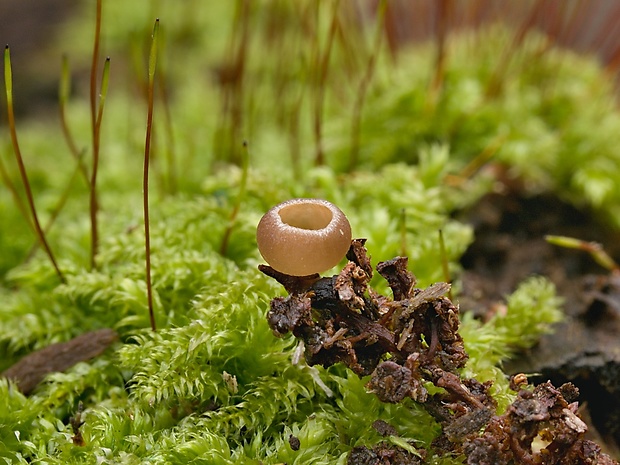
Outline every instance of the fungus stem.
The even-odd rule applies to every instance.
[[[143,176],[143,199],[144,219],[145,241],[145,257],[146,279],[148,307],[151,329],[156,332],[156,325],[153,304],[153,296],[151,270],[150,228],[149,209],[149,168],[151,145],[153,118],[154,96],[155,73],[157,62],[157,52],[159,23],[159,19],[156,19],[153,30],[148,69],[148,102],[145,146]]]
[[[53,253],[46,239],[45,234],[42,228],[37,214],[33,196],[29,181],[19,146],[17,137],[13,104],[12,79],[12,71],[9,46],[7,45],[4,52],[4,73],[6,93],[8,120],[12,145],[27,199],[30,212],[37,237],[47,254],[54,268],[57,275],[62,283],[66,282],[65,278],[57,264]]]

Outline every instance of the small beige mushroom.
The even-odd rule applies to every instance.
[[[257,243],[261,255],[274,270],[293,276],[304,276],[323,272],[337,265],[346,254],[350,246],[352,237],[350,225],[344,213],[337,207],[328,201],[317,199],[299,198],[283,202],[270,209],[261,219],[257,228]]]

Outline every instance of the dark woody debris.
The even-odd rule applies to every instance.
[[[80,362],[89,360],[101,354],[112,344],[118,340],[118,334],[113,329],[105,328],[82,334],[69,341],[52,344],[44,348],[27,355],[2,373],[0,375],[13,381],[22,393],[29,395],[36,387],[49,373],[62,372]]]
[[[377,420],[373,422],[372,426],[380,435],[384,437],[389,436],[397,436],[397,432],[395,428],[391,425],[383,420]]]
[[[576,414],[576,387],[566,384],[557,389],[548,382],[528,391],[526,376],[515,376],[510,384],[519,392],[517,398],[502,416],[495,415],[497,404],[490,394],[491,383],[462,377],[460,371],[469,360],[459,330],[458,308],[445,296],[451,287],[447,283],[437,283],[425,289],[415,289],[416,278],[407,269],[407,257],[398,257],[378,264],[376,270],[390,285],[393,299],[377,294],[369,285],[373,272],[363,239],[355,239],[347,253],[348,263],[337,276],[322,278],[317,275],[302,277],[286,276],[263,264],[259,267],[262,272],[280,282],[290,294],[285,298],[279,297],[272,300],[267,320],[275,335],[282,336],[290,332],[304,341],[306,363],[326,367],[342,362],[360,376],[371,375],[367,386],[382,402],[397,403],[409,398],[424,405],[429,413],[442,425],[442,433],[432,444],[437,453],[465,454],[468,464],[569,464],[608,464],[617,463],[601,452],[597,445],[582,438],[587,426]],[[355,447],[348,457],[348,465],[414,464],[423,463],[424,451],[417,455],[383,441],[372,448]],[[384,435],[394,435],[390,425],[375,422],[375,429]],[[442,389],[431,395],[426,388],[430,384]]]
[[[419,465],[424,463],[425,451],[419,451],[418,455],[412,453],[402,448],[386,442],[381,442],[371,449],[363,446],[353,448],[347,460],[347,465]]]
[[[617,462],[601,452],[599,445],[582,438],[587,429],[586,424],[576,415],[577,403],[568,403],[565,397],[572,398],[577,394],[575,387],[568,383],[556,389],[549,381],[536,386],[533,390],[522,389],[518,393],[517,399],[508,408],[505,414],[491,418],[483,434],[472,438],[465,444],[463,449],[468,457],[467,464],[501,464],[550,465],[613,464]]]

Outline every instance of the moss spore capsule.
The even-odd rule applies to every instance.
[[[352,237],[350,225],[344,213],[337,207],[328,201],[320,199],[299,198],[286,201],[271,208],[261,219],[257,228],[257,242],[260,253],[270,266],[279,272],[295,276],[303,276],[326,271],[336,265],[344,257],[350,246]]]

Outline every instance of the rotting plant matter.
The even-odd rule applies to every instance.
[[[468,359],[459,330],[458,308],[446,296],[450,284],[438,283],[424,289],[415,288],[416,278],[407,269],[407,257],[398,257],[378,264],[376,270],[388,283],[393,293],[393,299],[377,294],[368,284],[374,273],[365,246],[365,239],[354,239],[347,254],[348,263],[338,275],[323,278],[318,274],[307,276],[290,276],[265,265],[259,265],[260,271],[278,281],[289,293],[289,297],[277,297],[272,300],[267,320],[275,335],[282,336],[290,332],[303,342],[307,364],[327,367],[342,362],[360,376],[371,375],[367,387],[383,402],[397,403],[408,397],[422,404],[442,426],[442,432],[433,443],[434,453],[466,454],[468,464],[583,464],[588,463],[611,464],[617,462],[601,452],[596,444],[583,438],[587,426],[577,415],[577,389],[569,383],[555,389],[549,382],[529,390],[524,374],[514,380],[512,387],[520,393],[502,416],[495,415],[497,405],[489,392],[492,383],[461,377],[460,372]],[[406,454],[398,447],[381,443],[373,448],[355,447],[349,456],[348,464],[421,463],[428,451],[418,450],[419,455]]]

